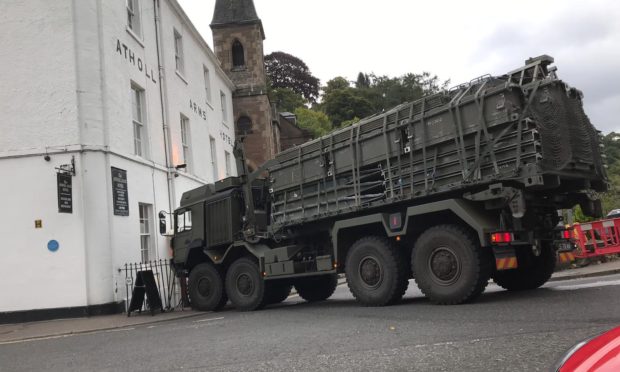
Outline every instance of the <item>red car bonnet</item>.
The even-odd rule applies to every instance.
[[[616,327],[594,338],[581,347],[571,355],[559,369],[560,372],[584,371],[609,372],[616,372],[620,371],[620,327]]]

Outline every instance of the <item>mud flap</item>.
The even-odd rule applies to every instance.
[[[514,247],[508,246],[493,246],[493,252],[495,258],[496,270],[500,271],[504,270],[515,269],[518,267],[518,263]]]

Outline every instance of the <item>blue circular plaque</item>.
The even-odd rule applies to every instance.
[[[47,244],[48,251],[55,252],[59,249],[59,245],[58,241],[54,240],[50,240]]]

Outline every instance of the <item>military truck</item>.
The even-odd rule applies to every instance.
[[[367,306],[386,306],[400,301],[412,277],[424,295],[436,304],[458,304],[471,301],[482,293],[490,279],[508,290],[534,289],[544,284],[553,273],[557,251],[567,245],[568,232],[555,229],[559,221],[557,210],[579,205],[586,214],[599,217],[602,208],[596,193],[607,190],[607,178],[601,154],[600,133],[593,127],[583,109],[581,92],[558,79],[552,57],[545,55],[527,60],[524,66],[501,76],[484,76],[449,90],[406,103],[283,152],[250,173],[246,168],[241,145],[234,150],[240,175],[186,192],[174,214],[173,265],[178,276],[187,277],[190,305],[199,310],[219,310],[229,301],[240,311],[254,310],[285,300],[293,288],[306,301],[320,301],[331,297],[337,285],[337,274],[345,274],[349,289],[360,304]]]

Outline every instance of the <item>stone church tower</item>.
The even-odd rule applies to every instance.
[[[267,95],[263,48],[264,32],[261,20],[258,17],[252,0],[216,0],[213,18],[211,25],[215,54],[220,61],[223,69],[237,87],[233,95],[233,106],[235,125],[237,136],[245,135],[244,142],[248,166],[252,170],[273,157],[280,149],[280,135],[278,126]]]

